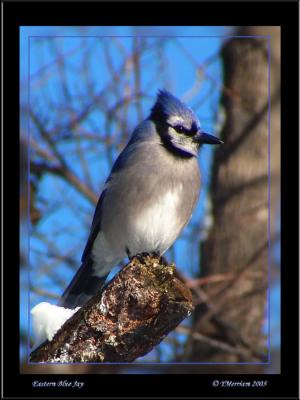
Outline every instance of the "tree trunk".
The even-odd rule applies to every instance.
[[[211,188],[212,211],[214,224],[201,248],[201,276],[207,276],[217,274],[231,274],[233,279],[204,286],[209,300],[199,307],[195,320],[195,330],[211,337],[240,348],[247,349],[249,353],[247,357],[223,351],[194,340],[190,352],[191,361],[239,362],[268,361],[267,339],[263,331],[264,320],[267,316],[267,294],[269,270],[269,248],[268,222],[270,218],[270,237],[275,231],[274,219],[279,186],[280,134],[279,101],[280,91],[279,86],[280,30],[276,27],[245,27],[238,30],[238,35],[270,35],[271,64],[270,87],[270,105],[268,100],[269,90],[269,72],[268,63],[269,57],[268,38],[233,38],[224,45],[222,52],[224,67],[224,91],[221,102],[225,110],[226,120],[221,136],[225,144],[217,149],[213,166]],[[271,157],[269,160],[269,109],[271,119],[270,142]],[[271,164],[270,194],[268,187],[268,172]],[[231,368],[230,372],[241,372],[240,366]],[[228,365],[223,370],[229,372]],[[269,216],[269,199],[271,206]],[[258,365],[256,372],[261,371]]]

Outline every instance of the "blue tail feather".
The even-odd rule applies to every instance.
[[[58,305],[67,308],[75,309],[77,306],[81,306],[100,290],[103,286],[107,278],[108,274],[99,277],[95,275],[95,272],[93,268],[93,263],[91,259],[86,259],[82,264],[73,278],[71,282],[64,292],[62,296],[59,301]]]

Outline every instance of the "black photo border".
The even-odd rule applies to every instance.
[[[226,397],[251,398],[298,398],[298,345],[299,339],[298,320],[299,316],[298,297],[299,286],[298,233],[298,210],[299,206],[298,185],[299,181],[298,166],[299,153],[298,80],[299,68],[298,57],[299,39],[298,32],[298,2],[194,2],[122,2],[5,2],[2,9],[3,17],[3,129],[2,133],[3,147],[3,265],[3,310],[2,397],[7,398],[50,397],[115,398],[154,398],[158,397],[181,398],[222,398]],[[174,25],[218,25],[237,26],[242,25],[281,26],[281,77],[282,81],[281,100],[282,135],[281,140],[281,205],[282,217],[281,228],[282,288],[281,305],[281,374],[251,375],[252,380],[268,379],[268,386],[261,388],[237,387],[222,391],[212,386],[214,379],[244,380],[245,375],[212,375],[208,374],[174,375],[159,374],[117,375],[72,375],[70,379],[84,381],[85,385],[80,391],[67,388],[32,388],[33,380],[60,380],[59,376],[51,375],[21,374],[19,366],[19,27],[25,25],[90,25],[137,25],[141,26]]]

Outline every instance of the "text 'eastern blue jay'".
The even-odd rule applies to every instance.
[[[192,110],[167,91],[159,91],[157,99],[148,118],[139,124],[134,131],[130,140],[115,162],[97,204],[88,240],[82,256],[82,264],[60,300],[60,305],[69,308],[74,308],[83,304],[102,287],[110,271],[127,256],[130,258],[140,253],[155,253],[161,256],[174,242],[190,219],[198,199],[200,187],[200,174],[197,157],[201,144],[221,144],[221,140],[202,131],[198,119]]]

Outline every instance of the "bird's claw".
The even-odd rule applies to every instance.
[[[146,253],[148,252],[142,252],[144,253],[139,253],[132,257],[131,256],[130,262],[135,256],[139,261],[140,262],[144,262],[146,257],[151,257],[158,258],[160,263],[161,264],[166,265],[168,264],[165,258],[166,257],[161,256],[158,252]]]
[[[143,252],[144,253],[139,253],[134,256],[134,257],[138,259],[140,263],[144,262],[146,257],[150,255],[149,253]]]

